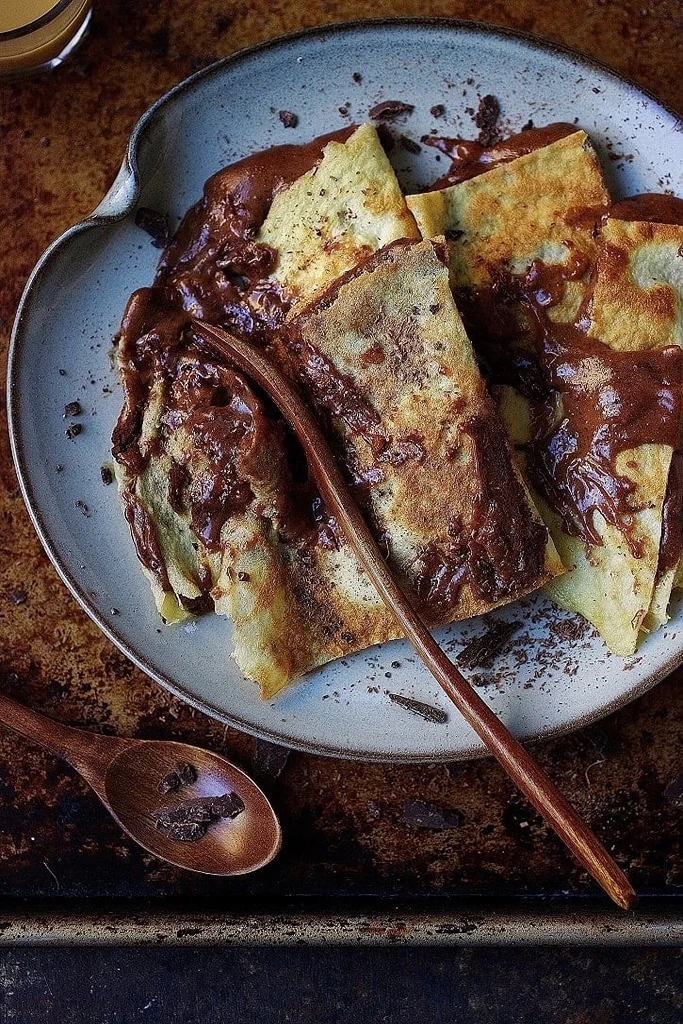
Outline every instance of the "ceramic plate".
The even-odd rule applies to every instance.
[[[303,141],[366,116],[369,108],[385,98],[413,103],[414,112],[399,129],[415,141],[435,127],[443,134],[473,136],[472,111],[485,93],[499,98],[506,127],[515,132],[526,122],[574,121],[592,134],[614,194],[682,189],[683,135],[674,115],[617,75],[575,54],[525,37],[474,23],[410,21],[331,27],[279,40],[219,62],[173,89],[147,112],[135,128],[117,181],[90,219],[72,228],[49,248],[34,271],[22,299],[10,352],[9,413],[14,456],[25,499],[42,542],[67,585],[109,638],[156,681],[199,708],[242,729],[312,752],[393,761],[456,759],[481,753],[481,743],[451,707],[446,725],[424,722],[389,700],[387,692],[409,695],[447,709],[447,700],[406,643],[393,642],[334,663],[304,679],[271,703],[260,702],[255,685],[244,681],[231,658],[230,624],[214,615],[175,629],[162,626],[138,564],[114,487],[102,485],[100,470],[109,457],[110,437],[122,399],[108,353],[130,291],[152,281],[159,252],[133,222],[138,204],[168,212],[175,223],[201,193],[204,180],[225,164],[270,145]],[[523,737],[549,735],[580,726],[646,691],[683,658],[683,610],[677,608],[669,625],[646,640],[633,659],[612,657],[592,629],[536,596],[490,616],[520,623],[508,652],[480,679],[483,695],[515,733]],[[403,185],[410,191],[434,179],[443,168],[432,148],[413,154],[397,146],[392,157]],[[487,627],[482,619],[440,630],[438,637],[450,654]],[[64,405],[72,401],[81,403],[83,432],[73,440],[65,437]],[[277,116],[281,109],[297,113],[298,126],[286,129]],[[435,120],[429,109],[443,103],[446,115]]]

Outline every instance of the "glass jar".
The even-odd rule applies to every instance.
[[[92,0],[0,0],[0,78],[14,78],[53,68],[61,64],[83,39],[90,21]]]

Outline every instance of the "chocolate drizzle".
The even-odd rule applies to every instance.
[[[534,262],[524,275],[514,275],[499,269],[491,286],[477,290],[461,290],[455,295],[490,383],[512,385],[530,401],[532,436],[526,448],[528,470],[533,485],[560,517],[565,531],[591,545],[602,544],[594,519],[595,511],[622,532],[634,557],[642,557],[642,548],[634,532],[635,513],[639,511],[633,481],[616,470],[617,455],[650,442],[680,447],[683,418],[683,351],[677,347],[644,352],[617,352],[585,334],[583,321],[572,325],[554,323],[547,313],[562,297],[566,281],[583,275],[585,263],[579,258],[564,265],[550,266]],[[664,519],[674,516],[674,496]],[[676,545],[672,537],[666,547],[673,551]]]
[[[430,190],[442,189],[470,179],[527,154],[551,144],[577,131],[577,126],[566,123],[556,123],[544,127],[528,129],[492,145],[487,145],[485,140],[477,141],[458,138],[449,138],[429,135],[422,138],[424,144],[436,148],[447,156],[452,162],[448,171],[431,186]]]
[[[570,328],[554,327],[543,336],[542,365],[549,392],[547,399],[535,407],[532,415],[533,431],[528,463],[533,483],[561,518],[567,533],[581,537],[588,545],[602,544],[593,516],[596,512],[621,531],[635,559],[643,556],[642,546],[633,531],[634,513],[640,511],[633,482],[616,470],[617,455],[649,443],[678,446],[682,415],[683,353],[678,347],[640,353],[616,352]]]

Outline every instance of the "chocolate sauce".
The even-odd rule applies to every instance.
[[[492,145],[479,141],[424,135],[422,142],[437,149],[448,156],[452,163],[448,171],[431,186],[430,190],[442,189],[470,179],[527,154],[551,144],[577,131],[577,126],[566,123],[556,123],[544,127],[528,129],[507,139]]]
[[[338,371],[332,362],[317,347],[301,339],[295,346],[296,364],[298,375],[315,405],[343,423],[350,434],[361,436],[375,455],[379,456],[387,447],[389,443],[378,414],[366,401],[350,377]]]
[[[621,531],[635,559],[643,556],[642,546],[633,533],[634,515],[638,510],[632,481],[615,470],[618,454],[651,442],[678,447],[683,419],[683,351],[677,347],[645,352],[616,352],[572,327],[546,326],[542,341],[542,368],[549,390],[548,398],[532,410],[533,437],[528,454],[528,466],[533,483],[560,517],[567,534],[578,536],[591,546],[603,543],[594,523],[595,511]]]
[[[612,205],[609,211],[610,218],[627,221],[641,221],[655,223],[677,225],[683,225],[683,199],[674,196],[662,194],[645,193],[624,199]]]
[[[447,617],[457,603],[462,586],[468,582],[475,597],[490,604],[497,603],[534,584],[543,573],[547,532],[541,521],[532,515],[522,486],[511,468],[508,444],[499,421],[493,412],[488,416],[471,419],[464,429],[472,442],[473,472],[479,484],[470,521],[465,527],[454,518],[450,522],[448,543],[432,542],[421,551],[413,567],[416,576],[418,596],[424,608],[436,619]]]
[[[175,512],[188,514],[193,532],[211,549],[218,545],[222,526],[229,517],[252,507],[258,512],[273,512],[289,474],[284,428],[240,376],[207,361],[197,348],[189,325],[192,318],[208,319],[256,342],[266,343],[273,329],[283,321],[288,299],[265,281],[278,257],[272,248],[254,241],[276,193],[316,165],[330,140],[345,141],[355,129],[353,125],[300,146],[284,145],[250,157],[220,171],[206,182],[202,199],[188,212],[161,258],[153,286],[137,290],[128,302],[118,341],[124,404],[112,436],[114,458],[127,470],[128,483],[123,495],[125,511],[140,560],[167,590],[169,583],[153,521],[134,496],[135,480],[144,470],[150,456],[163,451],[168,435],[182,427],[192,442],[184,464],[174,460],[169,479],[169,501]],[[289,510],[279,507],[291,531],[310,534],[324,529],[314,518],[310,482],[303,481],[307,517],[294,499]],[[143,418],[154,388],[163,391],[164,412],[158,437],[142,439]]]
[[[130,491],[124,491],[123,496],[124,514],[129,526],[139,560],[156,579],[164,591],[171,590],[165,564],[152,518],[146,509]]]
[[[663,508],[662,525],[657,573],[657,579],[676,567],[683,550],[683,451],[675,450],[672,457]]]
[[[533,437],[527,447],[527,466],[533,485],[562,520],[564,531],[593,546],[603,543],[593,521],[596,510],[622,532],[635,558],[643,554],[633,529],[637,510],[633,481],[616,471],[616,457],[622,452],[651,442],[679,447],[683,422],[683,351],[677,347],[645,352],[618,352],[590,337],[576,325],[555,324],[547,313],[562,298],[565,281],[582,276],[586,267],[581,257],[564,265],[548,266],[535,262],[524,275],[513,275],[500,268],[490,287],[456,292],[456,298],[490,384],[510,384],[531,401]],[[664,516],[672,517],[670,549],[675,550],[673,535],[680,536],[673,495]]]

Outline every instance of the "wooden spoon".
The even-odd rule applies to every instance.
[[[625,909],[633,907],[637,897],[626,876],[596,837],[541,768],[470,685],[436,642],[409,597],[398,586],[348,488],[341,471],[313,415],[294,387],[260,351],[222,330],[199,321],[193,321],[193,327],[215,353],[247,374],[270,396],[302,444],[322,496],[342,527],[349,541],[386,604],[392,611],[404,632],[453,703],[522,792],[580,862],[617,905]]]
[[[61,724],[25,707],[0,693],[0,722],[67,761],[88,783],[123,830],[140,845],[160,859],[189,870],[214,875],[237,875],[252,872],[266,865],[275,857],[281,847],[281,828],[274,811],[264,794],[252,779],[224,758],[204,749],[175,741],[148,741],[105,736]],[[246,809],[233,819],[219,819],[211,824],[202,838],[192,842],[174,840],[156,828],[154,813],[176,807],[184,801],[223,795],[234,791],[242,800]],[[158,789],[160,780],[184,764],[191,764],[196,772],[196,782],[164,795]]]

